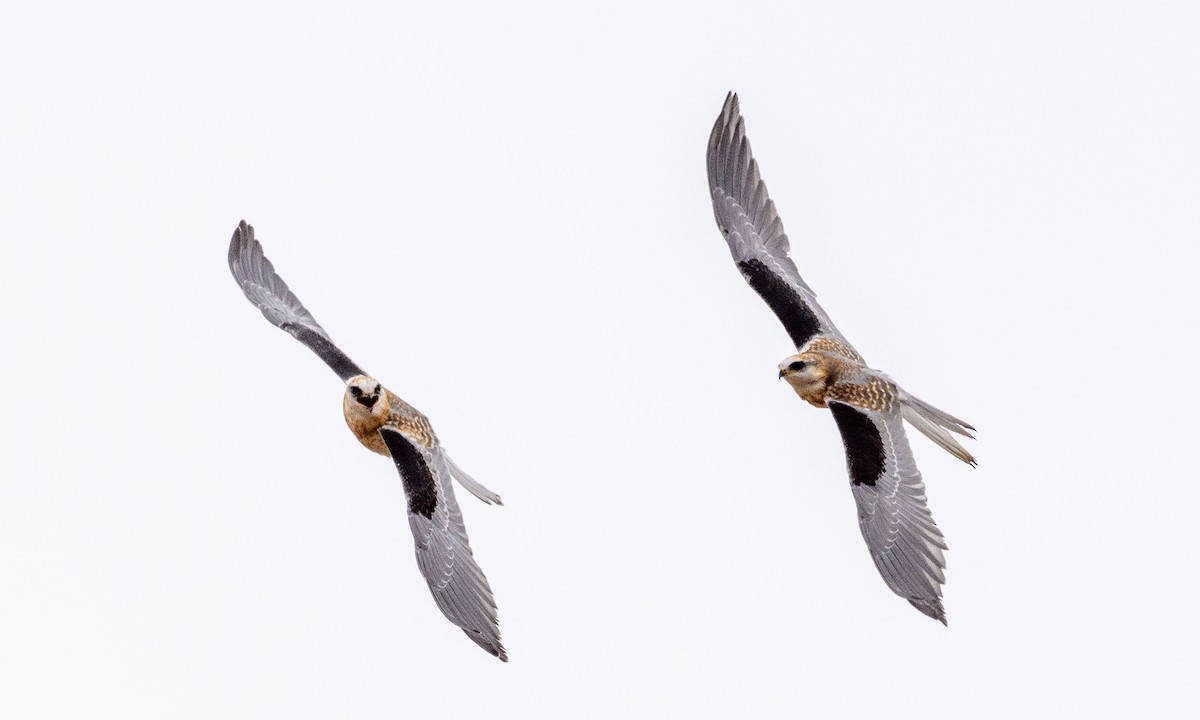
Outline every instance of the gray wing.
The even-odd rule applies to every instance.
[[[228,263],[234,277],[251,303],[258,307],[268,321],[292,335],[311,349],[335,371],[343,381],[366,373],[339,349],[274,269],[272,263],[265,257],[261,244],[254,238],[254,228],[243,220],[233,234],[228,253]]]
[[[707,153],[707,169],[716,223],[727,241],[734,260],[746,280],[780,319],[798,350],[815,335],[829,335],[850,346],[817,302],[816,295],[801,277],[795,264],[788,256],[789,241],[751,152],[736,94],[730,93],[710,135]]]
[[[857,504],[860,528],[876,567],[889,587],[923,613],[946,624],[946,615],[940,598],[945,566],[943,551],[947,547],[927,505],[925,487],[905,435],[901,413],[896,407],[887,412],[877,412],[831,400],[829,404],[843,439],[853,494]]]
[[[500,639],[495,601],[487,579],[473,557],[461,512],[453,492],[451,464],[439,444],[429,448],[421,446],[393,428],[384,427],[380,432],[399,471],[408,500],[408,518],[415,542],[417,563],[438,606],[446,617],[482,648],[506,662],[508,658]]]

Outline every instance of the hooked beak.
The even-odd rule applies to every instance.
[[[778,379],[783,379],[786,374],[786,370],[784,369],[780,369],[778,375]]]
[[[371,409],[378,399],[378,395],[372,395],[370,396],[360,396],[356,398],[357,402]]]

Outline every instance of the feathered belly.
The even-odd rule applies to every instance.
[[[378,430],[384,424],[373,422],[368,424],[347,416],[346,421],[349,428],[361,444],[369,450],[382,455],[388,456],[389,452]]]

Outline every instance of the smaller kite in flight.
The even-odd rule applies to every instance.
[[[371,451],[391,457],[399,473],[407,499],[409,524],[415,540],[417,563],[441,612],[479,646],[503,661],[509,660],[500,640],[495,602],[487,579],[473,558],[462,516],[453,491],[451,477],[486,504],[502,504],[499,497],[466,474],[448,457],[425,416],[366,373],[339,349],[275,271],[254,235],[254,228],[243,220],[232,236],[227,260],[233,275],[248,298],[272,324],[284,330],[310,348],[347,383],[342,403],[345,421],[358,440]]]
[[[947,623],[941,599],[946,545],[927,505],[924,485],[904,432],[904,420],[955,456],[974,467],[975,459],[950,435],[950,431],[970,438],[973,427],[907,393],[883,373],[870,368],[830,320],[788,256],[789,242],[752,155],[736,94],[730,93],[710,135],[707,152],[707,169],[716,222],[726,240],[739,271],[781,321],[799,352],[780,362],[779,373],[802,399],[817,407],[830,409],[843,440],[852,490],[857,506],[860,528],[877,569],[891,590],[929,617]]]

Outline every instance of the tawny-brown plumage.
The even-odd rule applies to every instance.
[[[807,346],[802,352],[787,358],[780,364],[779,376],[787,381],[800,397],[816,407],[825,408],[829,401],[839,401],[867,410],[886,412],[890,410],[896,394],[894,385],[878,375],[871,374],[865,364],[847,359],[844,355],[823,350],[812,350]]]
[[[377,380],[365,375],[359,375],[350,379],[343,397],[343,412],[346,423],[357,439],[369,450],[386,456],[391,455],[379,432],[382,428],[389,427],[412,439],[423,447],[431,448],[436,445],[437,439],[426,417],[412,406],[385,388]],[[357,388],[360,392],[356,396],[350,388]]]

